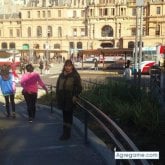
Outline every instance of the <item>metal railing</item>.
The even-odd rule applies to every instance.
[[[77,104],[85,113],[85,117],[84,122],[85,120],[84,127],[84,131],[85,143],[89,142],[88,141],[88,123],[89,123],[88,119],[89,115],[95,120],[108,135],[112,142],[114,146],[115,144],[114,150],[119,151],[134,151],[138,152],[139,150],[129,137],[125,134],[121,128],[109,117],[98,108],[83,97],[80,97],[80,99],[77,103]],[[127,160],[127,163],[132,164],[134,164],[149,165],[148,161],[144,160]],[[117,159],[116,164],[120,164],[123,160],[120,161],[118,160]],[[126,161],[125,159],[124,161]]]
[[[85,113],[84,124],[84,139],[86,144],[88,141],[88,126],[89,122],[88,119],[90,115],[93,119],[94,119],[96,123],[100,125],[102,130],[105,131],[109,138],[112,143],[115,147],[114,146],[114,151],[134,151],[138,152],[139,150],[136,146],[132,141],[118,125],[109,117],[98,108],[83,97],[79,97],[79,99],[76,103],[81,110]],[[132,165],[132,164],[145,165],[149,165],[149,162],[146,160],[118,160],[117,159],[116,164],[119,164],[124,161],[128,161],[126,162]],[[57,86],[47,85],[49,84],[45,85],[48,87],[51,97],[50,105],[51,109],[51,114],[53,111],[53,92],[55,91],[56,87]],[[93,85],[86,86],[89,82],[90,81],[84,81],[84,85],[85,90],[93,89],[94,88],[99,85],[102,85],[102,83],[100,83],[90,82]]]

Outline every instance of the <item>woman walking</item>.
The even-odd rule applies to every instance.
[[[14,76],[11,72],[10,74],[10,66],[6,65],[3,65],[1,68],[0,83],[0,87],[3,95],[5,99],[5,105],[7,113],[7,117],[10,117],[11,116],[10,109],[10,104],[11,102],[12,114],[13,118],[17,117],[16,116],[15,111],[15,99],[14,101],[16,89]]]
[[[27,71],[22,77],[20,82],[22,87],[23,87],[23,92],[22,92],[23,94],[27,105],[27,109],[29,117],[29,122],[33,122],[31,121],[35,118],[36,106],[37,97],[38,89],[38,85],[40,85],[46,92],[47,94],[48,92],[48,91],[44,83],[41,79],[40,75],[36,72],[34,72],[34,68],[33,68],[32,64],[28,64],[27,66],[26,64],[26,71]]]

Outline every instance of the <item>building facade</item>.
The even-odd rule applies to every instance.
[[[29,52],[36,50],[42,50],[39,52],[54,52],[60,50],[64,51],[65,56],[69,56],[73,55],[76,56],[79,50],[103,48],[133,48],[135,45],[135,40],[137,32],[137,11],[139,7],[137,7],[136,0],[62,0],[64,1],[56,0],[30,0],[27,4],[22,6],[16,13],[8,14],[0,14],[0,49],[7,49],[30,50]],[[143,17],[142,26],[142,31],[141,29],[143,46],[150,47],[154,47],[161,44],[165,44],[165,0],[144,0],[143,10],[142,19]]]

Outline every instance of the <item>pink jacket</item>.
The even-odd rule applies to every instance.
[[[38,91],[38,85],[39,85],[44,89],[47,91],[47,89],[44,83],[41,79],[39,74],[35,72],[28,72],[26,73],[22,76],[21,81],[20,80],[21,85],[26,92],[31,93],[37,93]]]

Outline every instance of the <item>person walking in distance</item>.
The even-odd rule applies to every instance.
[[[10,104],[11,102],[12,114],[13,118],[17,117],[16,116],[15,111],[15,99],[14,101],[16,89],[14,76],[11,72],[10,74],[10,66],[6,65],[4,65],[1,67],[0,84],[1,91],[5,99],[5,105],[7,113],[7,117],[10,117],[11,113],[10,115]]]
[[[27,110],[29,117],[29,122],[33,122],[32,121],[35,117],[36,109],[36,105],[38,89],[38,85],[40,85],[46,92],[47,94],[48,92],[48,91],[44,83],[41,79],[40,75],[36,72],[34,72],[34,66],[33,68],[32,64],[28,64],[27,66],[26,64],[26,71],[28,71],[24,74],[23,75],[20,82],[22,87],[23,87],[22,93],[24,96],[27,106]]]
[[[125,69],[123,74],[126,80],[131,80],[132,70],[131,72],[130,64],[130,60],[127,60]]]
[[[66,60],[63,67],[62,71],[59,76],[57,80],[56,89],[56,94],[57,104],[58,108],[62,110],[63,114],[63,133],[60,137],[60,140],[67,140],[70,138],[71,134],[71,128],[73,120],[73,115],[74,105],[78,98],[78,97],[82,90],[81,79],[79,74],[76,70],[71,60]]]
[[[41,59],[39,63],[40,74],[42,74],[42,73],[44,66],[43,60]]]

